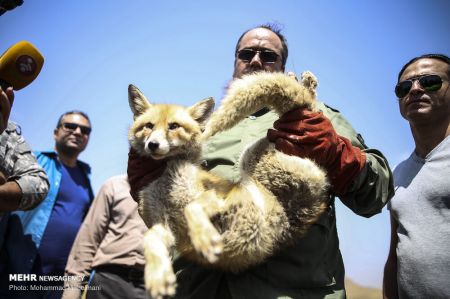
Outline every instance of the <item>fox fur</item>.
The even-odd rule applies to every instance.
[[[261,262],[281,247],[304,235],[309,227],[327,207],[327,180],[324,171],[310,160],[286,155],[276,150],[266,138],[262,138],[245,150],[240,158],[241,179],[236,184],[203,170],[199,165],[202,143],[210,136],[232,127],[245,117],[263,107],[270,107],[280,114],[302,105],[314,110],[316,78],[309,73],[303,77],[302,84],[283,74],[261,73],[233,81],[219,109],[213,113],[214,100],[209,98],[188,107],[174,105],[150,104],[143,94],[133,85],[129,85],[129,103],[134,116],[134,122],[129,131],[129,143],[140,155],[167,160],[167,166],[162,175],[139,192],[139,212],[149,229],[144,238],[144,254],[146,258],[145,277],[146,287],[154,298],[175,294],[176,279],[171,264],[170,253],[175,248],[182,255],[197,262],[228,271],[238,272]]]

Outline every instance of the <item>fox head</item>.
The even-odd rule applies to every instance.
[[[204,129],[204,125],[214,109],[214,102],[213,98],[207,98],[197,103],[190,107],[185,107],[177,105],[161,104],[151,104],[138,88],[130,84],[128,88],[129,104],[134,116],[134,122],[129,131],[129,141],[131,146],[141,155],[146,156],[150,156],[154,159],[162,159],[179,155],[193,155],[192,159],[201,152],[201,136]]]

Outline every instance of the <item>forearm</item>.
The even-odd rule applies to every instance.
[[[65,299],[80,299],[82,294],[82,287],[86,286],[92,268],[91,266],[99,244],[91,244],[87,243],[89,229],[83,224],[77,236],[70,252],[65,270],[65,275],[75,277],[76,279],[64,281],[64,292],[62,298]]]
[[[16,180],[22,191],[22,198],[18,207],[19,210],[29,210],[34,208],[42,202],[45,198],[48,192],[49,188],[49,183],[47,177],[45,173],[42,169],[38,168],[39,169],[31,169],[24,173],[18,178]]]
[[[398,298],[398,294],[397,271],[397,254],[398,234],[397,236],[398,223],[391,211],[390,217],[391,229],[391,236],[390,247],[388,256],[386,264],[385,263],[383,282],[383,298],[387,298],[390,299],[394,298]]]
[[[85,284],[92,269],[92,264],[99,248],[103,240],[108,229],[110,216],[111,217],[109,201],[108,188],[111,187],[103,185],[97,196],[94,200],[78,233],[69,255],[65,270],[66,275],[71,276],[84,277],[83,281],[75,280],[66,282],[65,286],[76,288]]]
[[[77,277],[77,279],[65,282],[65,285],[73,287],[78,287],[83,285],[86,283],[92,269],[92,263],[99,247],[102,239],[94,238],[97,231],[96,223],[90,223],[88,218],[82,225],[73,244],[71,251],[68,258],[65,270],[65,275]]]
[[[49,185],[45,171],[40,166],[32,153],[30,148],[21,135],[17,132],[19,128],[12,124],[8,127],[8,131],[3,134],[1,141],[7,145],[5,151],[1,151],[0,155],[3,160],[0,166],[0,170],[3,174],[7,182],[12,182],[17,185],[14,192],[15,196],[14,206],[14,210],[28,210],[32,209],[42,202],[47,194]],[[19,188],[20,190],[20,199],[19,197]]]
[[[22,197],[22,191],[20,187],[16,182],[12,181],[11,181],[1,185],[0,186],[0,212],[4,212],[17,210],[20,204]]]
[[[382,209],[394,193],[392,174],[386,159],[384,157],[378,150],[371,149],[364,150],[366,157],[366,163],[363,170],[361,172],[354,180],[352,184],[345,194],[340,197],[341,201],[358,215],[369,217],[375,214],[380,213]]]

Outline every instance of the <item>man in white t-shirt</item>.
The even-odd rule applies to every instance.
[[[450,58],[440,54],[427,54],[413,59],[405,65],[400,72],[395,91],[398,98],[401,115],[409,122],[415,143],[415,149],[409,158],[399,164],[394,171],[394,182],[396,193],[389,204],[391,215],[391,246],[385,268],[383,288],[384,298],[450,298],[450,167],[450,93],[449,89],[450,69]]]

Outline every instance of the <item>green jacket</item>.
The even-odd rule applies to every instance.
[[[311,228],[305,237],[299,239],[295,245],[282,250],[262,264],[238,274],[228,273],[206,268],[189,262],[181,258],[177,258],[174,263],[178,283],[177,298],[237,298],[241,299],[288,298],[345,298],[344,279],[344,267],[339,247],[339,243],[336,226],[334,199],[328,210]],[[362,138],[343,117],[338,111],[320,103],[319,107],[331,121],[337,133],[351,140],[352,144],[363,149],[366,154],[366,166],[341,201],[358,215],[369,217],[380,212],[382,208],[393,194],[392,176],[387,161],[379,151],[367,148]],[[204,149],[203,161],[206,168],[221,176],[235,181],[239,179],[238,160],[243,149],[249,144],[266,135],[267,131],[278,117],[274,112],[270,111],[262,115],[250,116],[231,129],[212,137]]]

